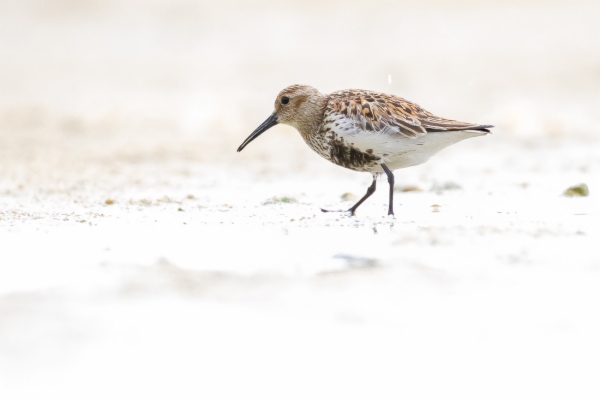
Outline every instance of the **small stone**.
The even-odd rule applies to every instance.
[[[403,192],[421,192],[424,190],[420,187],[415,185],[405,185],[407,186],[402,186],[397,189],[398,191]]]
[[[106,199],[105,202],[105,204],[110,205],[114,204],[114,200],[112,199]]]
[[[269,199],[262,203],[263,205],[267,205],[281,203],[297,203],[297,200],[294,198],[286,196],[280,197],[273,196],[271,199]]]
[[[450,190],[457,190],[462,189],[460,185],[454,182],[449,181],[442,184],[434,184],[431,190],[432,191],[438,192]]]
[[[589,190],[588,186],[584,183],[574,186],[570,187],[564,191],[563,195],[569,197],[584,197],[589,195]]]
[[[349,192],[347,192],[341,195],[341,200],[346,201],[353,201],[358,199],[358,197],[356,194]]]

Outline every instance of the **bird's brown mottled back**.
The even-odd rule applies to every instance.
[[[411,138],[419,137],[431,132],[470,130],[487,130],[487,126],[461,122],[437,117],[416,104],[397,96],[365,90],[344,90],[330,94],[328,107],[325,117],[330,113],[338,113],[354,120],[362,130],[401,136]]]

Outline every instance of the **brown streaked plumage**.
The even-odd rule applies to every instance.
[[[245,140],[239,148],[238,152],[267,129],[279,123],[287,124],[296,128],[309,146],[324,158],[345,168],[372,173],[373,181],[366,194],[361,200],[347,211],[351,213],[375,191],[377,176],[385,171],[390,185],[390,198],[388,214],[393,215],[393,191],[394,179],[393,170],[425,163],[430,157],[446,147],[464,139],[487,134],[492,126],[461,122],[438,117],[423,109],[418,105],[397,96],[364,90],[346,90],[325,94],[308,85],[292,85],[281,91],[275,100],[275,112]]]

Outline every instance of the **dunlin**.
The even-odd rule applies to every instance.
[[[422,164],[439,151],[464,139],[487,134],[492,126],[461,122],[437,117],[415,104],[397,96],[365,90],[346,90],[325,94],[308,85],[292,85],[281,91],[275,100],[275,110],[238,148],[238,153],[265,131],[279,123],[287,124],[297,129],[309,147],[326,159],[337,165],[356,171],[369,172],[373,175],[373,180],[365,195],[347,211],[351,214],[370,196],[375,192],[377,177],[384,172],[387,176],[389,185],[389,202],[388,215],[393,215],[393,204],[394,170]]]

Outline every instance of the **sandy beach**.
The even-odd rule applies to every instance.
[[[600,237],[600,35],[598,2],[380,2],[4,1],[0,3],[0,397],[6,399],[325,398],[587,399],[600,397],[600,253],[597,249]],[[236,147],[271,113],[278,90],[293,83],[308,83],[325,92],[348,88],[372,89],[405,97],[446,118],[496,125],[493,134],[464,141],[441,152],[424,165],[396,171],[395,218],[387,217],[387,184],[381,177],[378,191],[352,216],[320,213],[320,208],[348,207],[365,193],[371,175],[339,168],[312,152],[293,128],[277,125],[237,154]],[[588,196],[564,196],[566,188],[584,183],[590,190]]]

